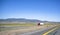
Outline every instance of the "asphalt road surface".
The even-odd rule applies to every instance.
[[[54,35],[60,35],[60,29],[59,27],[57,31],[56,29],[56,33],[55,31]]]
[[[10,35],[60,35],[60,25],[56,25],[58,26],[49,26],[42,28],[41,29],[28,32],[27,32],[22,31],[25,33],[17,32],[11,33],[11,32],[7,34]],[[5,35],[4,33],[3,35]],[[0,35],[1,35],[1,34],[0,33]]]
[[[23,33],[21,34],[22,33],[18,34],[20,33],[14,35],[41,35],[53,27],[49,27],[47,28],[41,29],[37,31],[37,30],[30,32]]]
[[[59,27],[55,27],[53,31],[49,30],[52,31],[46,35],[60,35],[60,27],[58,26]]]
[[[15,34],[18,35],[60,35],[60,27],[58,26],[55,27],[51,28],[53,27],[46,28],[36,31],[34,31],[26,33],[20,34]]]

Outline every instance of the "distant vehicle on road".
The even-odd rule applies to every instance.
[[[36,25],[40,26],[40,23],[39,23]]]
[[[36,25],[41,26],[39,25],[44,25],[44,23],[39,23]]]

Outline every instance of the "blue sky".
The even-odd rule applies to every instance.
[[[0,0],[0,19],[13,18],[21,18],[34,19],[42,20],[45,21],[43,20],[50,21],[55,21],[60,22],[60,0]]]

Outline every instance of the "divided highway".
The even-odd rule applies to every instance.
[[[58,25],[54,27],[50,27],[46,28],[36,31],[26,33],[22,34],[17,34],[20,35],[60,35],[60,29],[59,25]]]
[[[60,25],[59,24],[57,25],[49,25],[39,26],[35,27],[37,26],[25,29],[14,30],[2,32],[0,32],[0,35],[60,35]]]

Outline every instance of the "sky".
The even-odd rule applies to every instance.
[[[60,0],[0,0],[0,19],[14,18],[23,18],[32,19],[36,19],[44,21],[53,21],[60,22]]]

